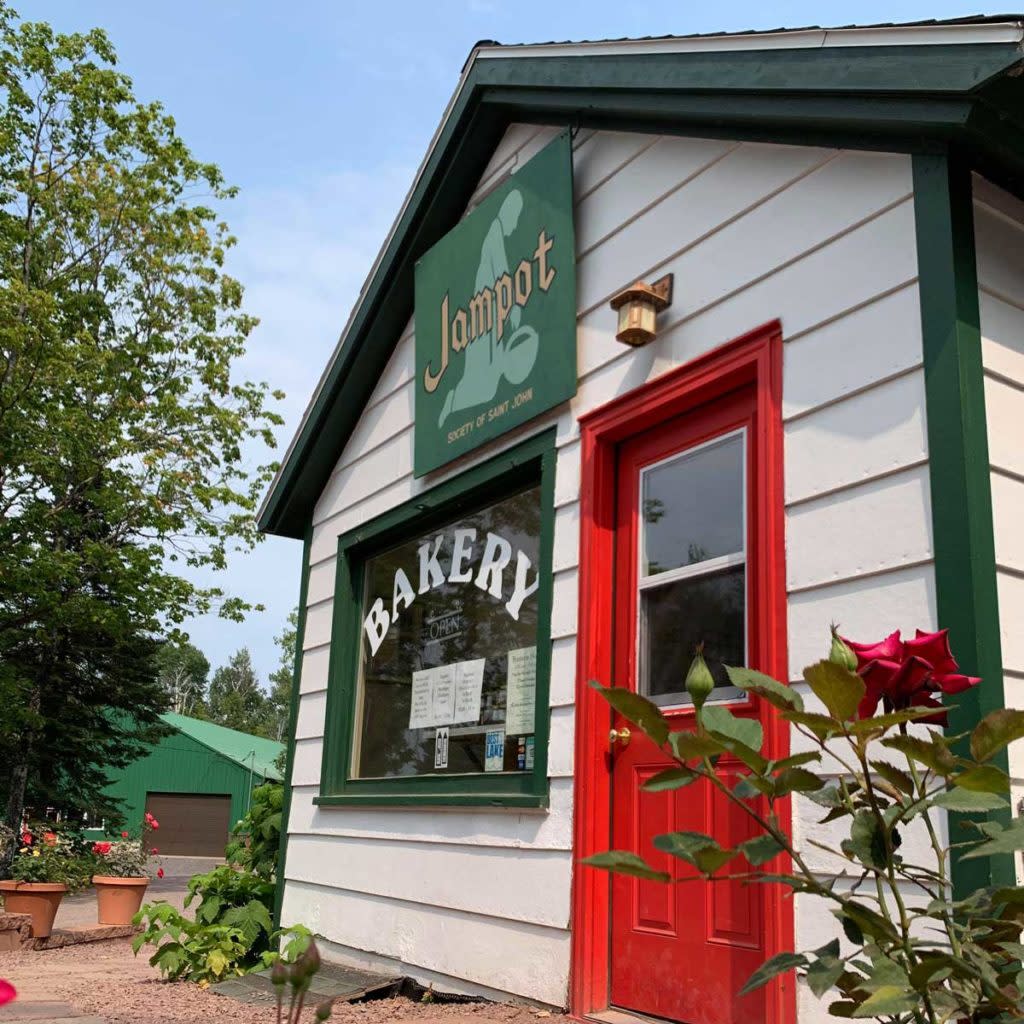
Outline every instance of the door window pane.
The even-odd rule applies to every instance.
[[[659,464],[643,472],[641,492],[641,577],[651,576],[744,550],[744,496],[743,435],[736,434]]]
[[[745,663],[745,568],[740,566],[693,578],[686,578],[640,591],[640,610],[641,692],[658,704],[678,704],[687,699],[684,682],[697,645],[704,643],[704,656],[715,680],[716,688],[731,686],[723,665],[741,666]]]
[[[467,515],[367,560],[361,641],[360,697],[355,732],[354,777],[366,778],[533,770],[534,753],[537,620],[537,568],[539,564],[540,488],[533,488]]]

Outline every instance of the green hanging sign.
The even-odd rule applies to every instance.
[[[420,477],[571,398],[576,392],[576,304],[571,139],[566,131],[508,179],[417,262],[415,281],[415,345],[416,349],[414,471]]]

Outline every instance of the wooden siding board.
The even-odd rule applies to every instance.
[[[571,846],[573,792],[571,778],[558,778],[551,781],[548,811],[510,809],[486,813],[449,808],[406,808],[399,814],[383,808],[348,808],[342,814],[332,808],[323,808],[315,804],[316,787],[308,785],[295,789],[290,827],[295,834],[412,840],[425,843],[454,843],[495,847],[509,850],[532,849],[569,851]]]
[[[810,499],[817,495],[905,468],[927,458],[927,442],[924,412],[924,376],[918,371],[847,399],[786,425],[786,503]]]
[[[790,591],[807,589],[928,561],[933,555],[931,532],[930,488],[927,466],[907,470],[801,504],[787,514],[787,584]],[[871,536],[871,543],[851,543],[851,538],[863,537],[866,530]]]
[[[285,923],[302,922],[326,939],[450,976],[557,1006],[565,1006],[568,978],[569,931],[412,904],[291,881],[286,888],[282,919]]]
[[[568,928],[572,858],[568,851],[522,849],[511,859],[502,848],[382,838],[368,839],[333,836],[293,836],[290,841],[288,877],[292,880],[479,915],[562,929]]]

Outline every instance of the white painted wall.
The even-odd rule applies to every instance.
[[[975,229],[985,391],[1002,655],[1004,668],[1004,691],[1007,707],[1024,708],[1024,204],[983,179],[974,178]],[[1011,773],[1014,778],[1014,804],[1024,798],[1024,743],[1013,743],[1009,752]],[[1018,879],[1024,881],[1024,865],[1018,856]]]
[[[445,477],[548,425],[557,426],[550,811],[317,809],[312,802],[319,781],[337,535],[416,495],[425,485],[412,477],[413,337],[408,325],[316,508],[283,920],[303,920],[335,943],[401,961],[426,977],[440,975],[556,1004],[566,1002],[569,944],[580,451],[578,416],[772,318],[783,323],[787,549],[791,678],[824,654],[831,620],[857,639],[874,639],[895,628],[936,627],[920,326],[910,164],[907,156],[611,133],[581,134],[575,139],[579,391],[573,402],[446,469]],[[608,298],[630,280],[675,272],[676,296],[655,344],[633,351],[616,342]],[[554,137],[554,129],[514,126],[502,141],[477,192],[484,194]],[[798,945],[816,945],[832,921],[822,908],[800,900],[796,909]],[[820,836],[817,809],[800,803],[794,827],[799,840]],[[826,1019],[818,1001],[802,995],[802,1021]]]

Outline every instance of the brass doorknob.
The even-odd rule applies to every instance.
[[[609,735],[609,742],[613,747],[618,741],[623,747],[627,746],[631,738],[631,732],[627,726],[619,730],[611,729]]]

